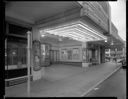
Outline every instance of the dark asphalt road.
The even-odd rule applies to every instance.
[[[86,95],[86,97],[113,97],[113,96],[118,98],[116,99],[126,99],[126,69],[122,69],[121,67],[121,69],[114,73],[111,77],[107,79],[102,83],[99,85],[93,90]]]

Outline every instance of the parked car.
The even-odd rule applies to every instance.
[[[122,67],[125,68],[126,68],[126,60],[127,59],[123,58],[119,61],[117,62],[122,63]]]
[[[126,68],[126,61],[125,59],[122,63],[122,67],[125,68]]]
[[[106,56],[105,59],[106,62],[109,62],[110,61],[110,57]]]

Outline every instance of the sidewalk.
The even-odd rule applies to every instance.
[[[93,86],[97,84],[97,83],[103,79],[111,73],[117,68],[121,66],[122,65],[118,63],[116,64],[111,62],[107,62],[107,63],[102,64],[90,67],[86,70],[82,70],[84,69],[82,67],[63,65],[54,65],[45,68],[45,74],[43,78],[42,76],[42,79],[37,81],[31,82],[31,97],[79,97],[86,92]],[[11,88],[6,88],[5,93],[7,97],[27,97],[27,83],[23,83],[25,84],[22,84],[10,87]]]

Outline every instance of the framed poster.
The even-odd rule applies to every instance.
[[[45,44],[41,44],[41,66],[44,66],[45,64]]]

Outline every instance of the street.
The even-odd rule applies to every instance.
[[[93,90],[86,95],[86,97],[117,97],[117,99],[126,99],[126,69],[122,69],[122,68],[119,70],[109,78],[99,85]]]

